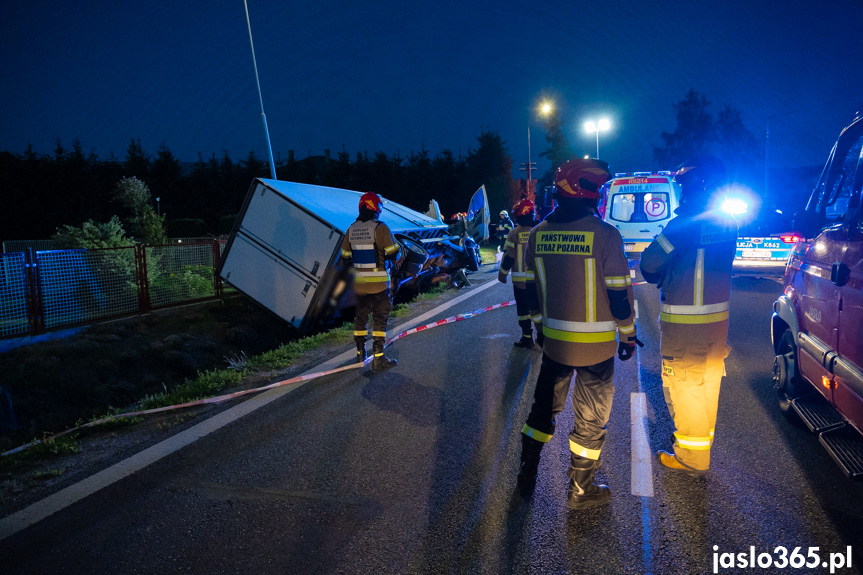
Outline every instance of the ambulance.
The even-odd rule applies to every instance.
[[[642,252],[664,228],[673,217],[679,204],[680,192],[679,186],[673,181],[674,173],[667,171],[649,172],[618,173],[601,189],[601,202],[604,208],[603,219],[618,229],[622,235],[626,256],[633,256]]]

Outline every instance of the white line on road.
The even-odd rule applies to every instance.
[[[28,527],[94,493],[134,473],[256,410],[304,385],[306,381],[287,388],[275,388],[224,411],[149,448],[29,506],[0,520],[0,541]],[[500,283],[494,280],[489,281],[400,326],[402,331],[421,324],[430,318]],[[303,375],[335,368],[355,357],[355,350],[351,349],[307,370]]]
[[[646,395],[642,393],[631,392],[631,490],[633,495],[650,497],[654,495],[652,476],[652,456],[648,440],[646,427],[647,413]]]

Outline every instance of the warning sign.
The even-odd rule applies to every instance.
[[[645,208],[647,215],[653,218],[663,218],[666,214],[666,204],[664,200],[660,198],[656,198],[649,200]]]

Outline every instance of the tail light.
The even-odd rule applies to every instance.
[[[790,244],[794,244],[803,239],[802,236],[796,233],[788,233],[786,234],[780,234],[780,238],[782,242]]]

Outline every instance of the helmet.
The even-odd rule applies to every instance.
[[[500,210],[502,211],[498,214],[501,218],[505,218],[509,217],[508,212],[505,210]]]
[[[376,194],[372,192],[366,192],[361,197],[359,203],[359,210],[367,209],[380,214],[382,207],[382,202],[380,197]]]
[[[555,193],[558,198],[573,198],[596,199],[600,198],[599,188],[610,179],[610,175],[607,162],[594,159],[579,159],[569,160],[559,167],[555,174],[554,183]]]
[[[691,158],[680,165],[673,180],[681,186],[681,200],[690,203],[706,203],[709,199],[709,195],[723,180],[725,176],[725,167],[721,161],[711,156],[702,155]]]
[[[534,217],[536,212],[534,202],[528,199],[522,199],[514,206],[512,210],[514,217],[518,218],[522,216],[530,215]]]

